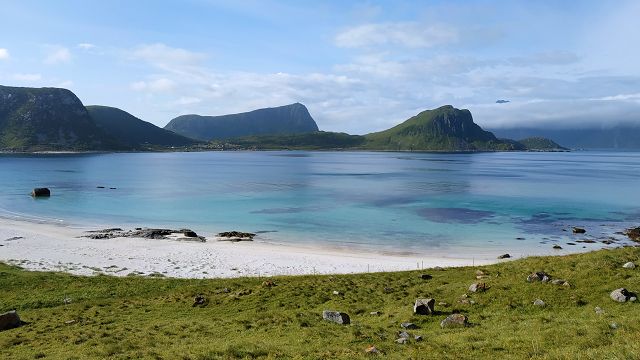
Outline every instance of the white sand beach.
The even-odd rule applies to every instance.
[[[207,242],[199,242],[129,238],[103,239],[90,239],[81,237],[88,229],[13,219],[0,219],[0,262],[18,265],[26,269],[60,271],[81,275],[107,274],[116,276],[161,274],[168,277],[189,278],[201,278],[286,275],[355,273],[410,270],[439,266],[444,267],[489,264],[497,261],[494,253],[478,257],[455,257],[444,253],[427,256],[409,255],[392,255],[349,250],[283,245],[268,243],[259,240],[247,242],[222,242],[209,238]]]

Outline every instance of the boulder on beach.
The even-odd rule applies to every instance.
[[[36,197],[49,197],[51,196],[51,192],[50,189],[46,188],[34,188],[31,193],[31,196]]]
[[[22,325],[22,323],[19,317],[19,316],[15,310],[7,312],[0,314],[0,331],[5,330],[12,329],[18,327]]]
[[[257,234],[253,233],[234,231],[229,231],[227,232],[223,232],[216,234],[220,241],[230,241],[234,242],[243,241],[253,241],[253,239],[256,235]]]
[[[350,318],[348,314],[342,312],[330,310],[324,310],[322,314],[324,320],[332,322],[339,324],[350,324]]]
[[[640,242],[640,227],[635,227],[637,228],[630,228],[625,231],[624,234],[634,241]]]
[[[414,314],[423,315],[430,315],[434,313],[435,299],[429,298],[425,299],[416,299],[414,305]]]

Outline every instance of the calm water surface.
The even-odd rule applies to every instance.
[[[420,252],[468,248],[483,249],[521,249],[526,252],[549,248],[556,242],[567,248],[566,242],[606,236],[640,221],[640,153],[597,152],[547,153],[492,153],[458,154],[348,152],[208,152],[204,153],[125,153],[117,154],[0,156],[0,216],[43,219],[69,224],[92,225],[188,227],[205,234],[228,230],[260,232],[262,238],[271,241],[364,247],[369,249]],[[28,195],[33,187],[50,187],[54,195],[49,199],[33,199]],[[577,236],[565,231],[575,225],[588,228],[587,236]],[[576,247],[599,245],[577,243]]]

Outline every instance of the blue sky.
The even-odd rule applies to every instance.
[[[0,84],[15,86],[54,86],[72,89],[86,105],[97,104],[119,107],[145,120],[162,126],[177,115],[192,113],[215,115],[298,102],[306,104],[322,130],[362,133],[384,129],[423,110],[447,104],[471,110],[477,123],[490,128],[533,124],[557,127],[580,125],[609,126],[619,122],[638,122],[640,110],[640,1],[381,1],[355,2],[267,1],[10,1],[0,0]],[[497,105],[496,99],[505,99],[511,102]]]

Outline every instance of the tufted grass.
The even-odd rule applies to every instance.
[[[286,359],[355,359],[372,357],[363,350],[373,344],[389,359],[633,359],[640,357],[640,303],[614,303],[607,295],[620,286],[640,293],[640,269],[628,270],[620,267],[624,262],[640,260],[640,248],[629,247],[561,257],[534,257],[487,266],[404,272],[346,275],[273,277],[276,287],[263,286],[264,279],[252,278],[197,280],[133,277],[119,278],[107,276],[84,277],[58,273],[27,271],[0,263],[0,311],[16,309],[27,324],[19,328],[0,332],[0,358],[5,359]],[[458,301],[474,281],[478,268],[490,274],[486,281],[491,287],[487,292],[468,295],[476,304],[463,304]],[[571,287],[525,282],[527,274],[541,270],[570,281]],[[423,336],[424,340],[403,345],[395,343],[401,322],[410,321],[421,327],[410,333]],[[413,301],[419,297],[435,297],[437,316],[416,316],[412,314]],[[473,326],[462,329],[440,329],[439,322],[454,311],[466,314]],[[344,326],[322,321],[321,314],[323,309],[333,309],[349,313],[352,323]],[[210,300],[206,307],[192,307],[193,297],[201,292]],[[538,297],[548,305],[542,308],[531,305]],[[422,272],[433,275],[432,280],[421,280]],[[595,314],[596,305],[604,309],[604,315]],[[379,316],[369,315],[373,311],[381,311]],[[384,287],[391,287],[393,291],[385,292]],[[332,295],[335,289],[342,295]]]

